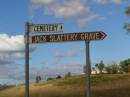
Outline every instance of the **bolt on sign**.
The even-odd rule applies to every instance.
[[[30,43],[34,44],[39,43],[54,42],[60,42],[71,41],[75,41],[90,40],[103,40],[106,36],[107,35],[103,32],[99,31],[100,32],[87,32],[73,33],[60,34],[56,34],[42,35],[30,36]]]
[[[29,32],[40,32],[38,33],[45,32],[63,32],[63,24],[62,23],[58,23],[56,24],[29,24]]]

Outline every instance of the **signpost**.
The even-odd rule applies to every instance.
[[[29,32],[34,32],[41,33],[46,32],[44,33],[49,32],[63,32],[63,24],[62,23],[59,23],[55,24],[30,24],[29,27]]]
[[[91,77],[90,79],[91,72],[91,68],[90,59],[90,41],[85,41],[86,51],[86,88],[85,97],[91,97],[91,79],[90,81]]]
[[[103,32],[99,31],[100,32],[86,32],[74,33],[60,34],[56,34],[42,35],[30,36],[30,43],[36,44],[37,43],[53,42],[58,42],[73,41],[77,41],[90,40],[88,41],[93,40],[103,40],[106,36],[107,35]]]
[[[25,41],[25,97],[29,97],[29,43],[34,44],[41,43],[52,42],[56,43],[54,42],[59,42],[76,41],[85,41],[86,51],[86,80],[87,78],[86,83],[86,93],[85,91],[86,95],[84,96],[89,97],[91,97],[91,93],[90,80],[91,69],[90,60],[90,53],[89,49],[90,51],[89,44],[90,46],[90,41],[95,40],[103,40],[106,36],[106,34],[105,33],[101,31],[89,32],[70,33],[62,34],[53,34],[43,35],[39,35],[29,36],[29,32],[43,33],[48,32],[63,32],[63,25],[59,23],[60,24],[34,24],[26,23]]]
[[[29,23],[26,23],[25,26],[25,97],[29,97],[29,28],[28,30],[29,26]]]

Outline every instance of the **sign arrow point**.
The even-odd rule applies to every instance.
[[[103,32],[101,30],[100,35],[100,39],[103,40],[107,35]]]

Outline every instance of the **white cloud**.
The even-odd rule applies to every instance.
[[[14,63],[15,60],[24,58],[24,51],[23,53],[24,49],[24,39],[23,35],[10,36],[6,34],[0,34],[0,65],[5,64],[9,64]]]
[[[58,58],[65,57],[65,55],[61,52],[56,51],[56,52],[53,53],[54,58],[55,57],[60,57]]]
[[[55,60],[54,58],[54,62],[53,60],[51,64],[55,64],[53,65],[57,64],[56,65],[60,63],[61,59],[60,61],[60,58],[56,58]]]
[[[11,65],[13,66],[7,65],[0,65],[0,79],[12,79],[22,77],[20,76],[25,74],[23,73],[25,72],[21,73],[22,71],[19,66],[21,65]]]
[[[24,37],[25,36],[21,35],[10,36],[6,34],[0,34],[0,65],[5,64],[11,64],[15,62],[15,61],[19,59],[23,59],[24,57],[25,46],[24,41]],[[34,47],[30,47],[30,51],[33,51],[35,48]]]
[[[23,35],[11,36],[10,36],[6,34],[0,34],[0,52],[6,52],[19,51],[23,51],[24,49],[24,39]]]
[[[80,27],[84,27],[86,23],[88,23],[95,19],[101,18],[99,16],[99,15],[94,14],[92,15],[91,15],[87,18],[83,18],[78,20],[78,23]]]
[[[24,53],[22,52],[8,52],[6,53],[5,51],[4,53],[0,53],[0,65],[7,64],[11,64],[15,62],[15,60],[22,59],[24,58]]]
[[[93,0],[95,3],[104,5],[105,4],[112,3],[117,4],[121,4],[123,0]]]
[[[88,8],[85,7],[85,0],[67,0],[65,1],[61,4],[59,4],[55,6],[53,6],[51,10],[52,10],[53,13],[54,11],[55,16],[59,18],[74,18],[75,16],[75,18],[87,16],[85,15],[89,14],[89,12]]]
[[[112,0],[113,3],[117,4],[121,4],[122,2],[122,0]]]
[[[3,53],[5,54],[0,54],[0,65],[7,64],[15,63],[14,62],[14,57],[13,59],[12,55],[8,54]]]
[[[85,18],[89,19],[89,21],[91,20],[92,22],[92,18],[90,19],[88,18],[90,18],[92,13],[87,5],[87,0],[31,0],[32,2],[33,7],[32,9],[36,6],[38,6],[39,5],[41,9],[42,8],[44,11],[43,10],[45,16],[46,15],[52,15],[57,18],[71,19],[77,21],[80,19]],[[81,23],[85,25],[86,23],[87,25],[87,21],[83,23]],[[39,7],[35,7],[38,8],[39,8]],[[37,11],[36,9],[35,11]],[[94,17],[93,19],[95,19]]]
[[[89,13],[89,10],[88,9],[85,5],[86,0],[64,0],[60,1],[56,0],[32,0],[32,2],[34,5],[37,4],[42,5],[44,9],[45,14],[47,15],[49,14],[50,16],[50,13],[54,15],[55,17],[60,18],[69,18],[78,17],[82,17],[87,16],[85,15]]]
[[[105,4],[110,0],[92,0],[95,2],[99,4]]]
[[[53,3],[54,1],[58,1],[56,0],[32,0],[32,3],[36,4],[40,4],[47,5]]]
[[[73,57],[77,56],[80,52],[79,50],[69,50],[65,52],[63,52],[55,51],[53,54],[53,56],[58,58],[67,57]]]
[[[0,84],[13,84],[24,83],[25,78],[24,80],[25,77],[24,74],[25,76],[24,70],[24,66],[20,64],[12,64],[11,66],[9,65],[0,65]]]

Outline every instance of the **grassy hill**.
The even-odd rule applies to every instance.
[[[30,97],[84,97],[85,85],[85,76],[81,75],[83,76],[75,76],[68,78],[57,79],[46,82],[48,83],[32,84],[30,86]],[[105,74],[101,75],[92,75],[91,77],[91,81],[92,97],[130,97],[130,74],[117,74],[113,75],[109,74]],[[0,97],[24,97],[24,86],[20,85],[22,86],[18,86],[6,89],[0,91]]]

